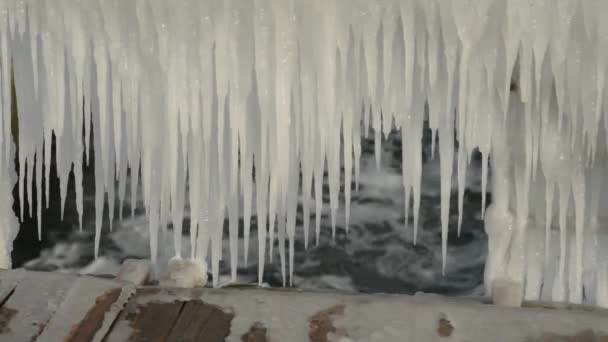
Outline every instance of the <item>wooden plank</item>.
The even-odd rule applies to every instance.
[[[23,278],[18,284],[13,293],[3,306],[3,310],[9,315],[3,315],[2,329],[0,332],[0,341],[21,342],[19,341],[29,342],[34,341],[43,330],[52,316],[62,303],[68,291],[73,285],[77,277],[64,274],[28,271]]]
[[[0,274],[0,335],[7,331],[8,324],[13,318],[17,314],[17,310],[9,307],[5,307],[4,305],[15,292],[15,290],[19,283],[25,275],[24,269],[19,271],[2,271]]]
[[[122,307],[130,295],[127,292],[123,295],[123,290],[134,292],[134,287],[125,285],[116,281],[94,277],[83,276],[76,279],[69,291],[65,299],[61,304],[40,335],[39,341],[94,341],[98,330],[103,336],[109,327],[110,323],[106,324],[105,331],[101,331],[107,313],[112,322],[118,313],[111,310],[113,305]],[[117,305],[119,299],[122,294],[123,302]]]
[[[123,342],[128,341],[133,334],[133,320],[137,317],[139,304],[137,302],[138,297],[137,294],[141,291],[137,290],[135,295],[133,295],[122,309],[113,323],[103,341],[106,342]]]
[[[198,329],[200,325],[208,320],[214,310],[214,308],[208,305],[206,305],[200,302],[186,302],[184,308],[169,336],[168,341],[191,341],[198,337]]]
[[[193,342],[198,341],[219,342],[224,341],[225,337],[229,335],[230,331],[230,326],[233,316],[222,311],[219,307],[205,303],[201,301],[190,301],[185,304],[184,309],[179,317],[173,330],[167,341],[174,342]]]
[[[138,342],[162,342],[166,341],[178,318],[184,306],[184,302],[175,302],[171,303],[151,303],[138,307],[139,312],[135,314],[135,317],[125,317],[132,321],[131,327],[133,328],[132,334],[128,340]]]
[[[154,287],[138,289],[137,296],[132,296],[124,310],[116,305],[119,299],[108,306],[120,317],[113,325],[106,310],[102,324],[113,327],[103,342],[148,341],[238,341],[251,342],[274,341],[309,341],[311,324],[328,327],[320,337],[328,339],[330,331],[335,338],[342,335],[354,340],[371,340],[373,336],[384,341],[430,341],[450,339],[474,341],[515,340],[519,341],[572,340],[593,340],[602,341],[608,339],[606,324],[608,311],[600,309],[547,309],[543,307],[519,309],[483,304],[478,300],[427,295],[406,296],[376,295],[371,296],[334,293],[267,290],[166,289]],[[61,315],[69,315],[63,308],[88,308],[84,312],[72,318],[81,324],[99,324],[97,304],[106,308],[113,297],[91,297],[93,307],[67,305],[78,298],[78,293],[100,293],[85,283],[116,285],[114,281],[95,278],[83,281],[81,277],[63,274],[27,272],[4,304],[0,306],[0,341],[42,341],[41,331],[45,332],[56,322],[68,322],[67,318],[59,319]],[[228,307],[240,318],[232,327],[232,315],[221,310]],[[344,319],[326,322],[324,316],[344,315]],[[328,302],[337,302],[344,305],[344,310],[333,307],[327,308]],[[0,289],[8,273],[0,271]],[[60,338],[44,340],[51,342],[66,341]],[[290,301],[290,308],[285,307],[285,301]],[[118,286],[133,286],[122,283]]]
[[[184,308],[173,329],[167,341],[197,341],[199,336],[199,328],[208,321],[215,310],[215,308],[198,301],[196,302],[189,302],[185,303]]]
[[[25,277],[26,271],[22,269],[18,270],[6,271],[0,271],[0,306],[2,306],[14,292],[15,289],[19,283]]]
[[[109,310],[112,304],[118,300],[122,291],[120,288],[115,288],[105,292],[98,298],[95,305],[90,309],[82,320],[72,331],[66,340],[70,342],[87,341],[92,341],[96,333],[102,325],[105,313]]]
[[[108,308],[104,314],[103,321],[101,327],[99,328],[92,341],[95,342],[99,342],[104,341],[114,325],[114,324],[118,317],[122,312],[125,309],[126,305],[136,292],[136,287],[131,285],[127,286],[124,286],[117,300]]]
[[[233,318],[233,315],[225,313],[222,310],[216,309],[212,314],[209,320],[206,321],[199,332],[199,336],[200,338],[196,341],[201,341],[203,340],[213,342],[223,342],[230,333],[231,322]]]

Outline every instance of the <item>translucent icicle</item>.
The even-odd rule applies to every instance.
[[[559,218],[560,240],[560,254],[558,268],[554,284],[552,298],[553,301],[561,301],[565,300],[566,282],[566,250],[567,246],[566,233],[567,235],[566,226],[566,218],[570,193],[570,189],[566,183],[563,181],[559,183]]]
[[[586,197],[585,181],[582,168],[582,165],[579,164],[575,169],[572,182],[572,190],[574,202],[575,214],[575,244],[574,255],[575,265],[573,270],[570,270],[570,274],[574,275],[574,283],[569,290],[569,300],[574,303],[581,303],[583,299],[583,260],[584,242],[583,238],[585,221],[586,217],[585,212],[585,195]]]
[[[447,114],[440,126],[439,130],[440,166],[441,196],[441,223],[442,253],[442,271],[444,274],[447,261],[447,249],[448,231],[450,207],[450,201],[452,173],[453,163],[454,159],[453,122],[451,115]]]

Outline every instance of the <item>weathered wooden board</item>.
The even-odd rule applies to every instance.
[[[25,276],[27,272],[24,270],[16,270],[9,272],[3,272],[3,276],[0,279],[0,308],[14,292],[15,289],[19,283]]]
[[[414,342],[451,341],[513,341],[517,342],[578,341],[608,342],[608,311],[595,308],[538,306],[519,308],[500,307],[469,298],[452,298],[433,295],[400,296],[396,295],[364,295],[329,292],[307,292],[288,290],[234,289],[176,289],[153,287],[141,287],[136,290],[135,285],[109,279],[49,273],[29,272],[16,273],[0,271],[0,341],[86,342],[91,341],[115,342],[140,341],[199,342],[239,341],[246,342],[293,341],[327,342],[342,339],[346,341],[410,341]]]
[[[419,294],[415,296],[346,294],[333,292],[308,292],[289,290],[231,289],[148,289],[140,292],[134,299],[139,306],[170,301],[183,300],[189,303],[201,302],[205,305],[198,308],[193,304],[189,315],[181,316],[175,324],[181,326],[169,337],[184,337],[183,341],[197,341],[192,336],[199,336],[199,340],[206,341],[224,340],[217,333],[222,323],[216,322],[228,312],[231,317],[227,341],[263,342],[268,341],[302,341],[325,342],[341,340],[347,341],[416,342],[449,341],[513,341],[518,342],[579,341],[581,336],[593,338],[580,341],[605,341],[608,337],[608,311],[596,308],[582,310],[575,307],[567,309],[501,307],[470,298],[453,298],[435,295]],[[206,316],[196,311],[208,312],[205,306],[218,307],[222,314],[212,313],[202,326],[196,328]],[[203,316],[195,323],[191,316]],[[206,326],[214,327],[213,331],[205,331]],[[123,336],[129,336],[130,332],[123,329]],[[181,317],[188,317],[188,321],[181,321]]]
[[[42,272],[21,271],[0,271],[0,296],[7,292],[6,299],[0,301],[0,341],[14,342],[25,341],[101,341],[110,328],[111,324],[135,290],[135,286],[102,278]]]
[[[6,301],[2,307],[3,315],[3,320],[0,324],[0,341],[13,342],[29,342],[35,340],[43,330],[46,325],[65,298],[69,290],[78,277],[62,274],[35,272],[27,272],[15,288],[13,293]],[[3,278],[5,272],[1,272]]]
[[[219,308],[215,306],[207,304],[201,301],[191,301],[185,303],[184,307],[167,341],[175,342],[179,341],[188,342],[202,341],[215,342],[222,342],[229,335],[232,315],[225,313]]]
[[[193,341],[199,336],[199,332],[204,326],[211,316],[214,310],[213,307],[195,302],[185,302],[183,309],[175,324],[174,328],[169,336],[170,341],[176,340]]]
[[[69,291],[65,299],[48,323],[38,339],[42,341],[66,341],[70,342],[91,341],[101,341],[108,331],[113,321],[121,311],[131,295],[135,293],[135,286],[127,285],[110,280],[90,277],[79,277]]]
[[[127,309],[129,312],[120,316],[115,325],[129,326],[129,329],[118,329],[110,332],[107,338],[108,341],[117,340],[142,341],[195,342],[201,341],[212,342],[221,342],[229,335],[232,316],[222,311],[219,307],[206,304],[201,301],[177,301],[173,302],[152,302],[139,305],[134,308]]]
[[[184,305],[184,302],[175,302],[171,303],[151,303],[145,306],[138,307],[134,314],[129,314],[127,318],[131,322],[132,332],[130,336],[128,336],[130,341],[145,342],[159,342],[166,341],[178,318]]]

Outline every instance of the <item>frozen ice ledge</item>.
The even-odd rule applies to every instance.
[[[483,157],[483,209],[490,165],[493,202],[484,213],[490,246],[484,281],[489,295],[495,290],[510,301],[541,299],[608,306],[608,241],[604,181],[607,165],[607,113],[608,1],[565,0],[384,0],[255,0],[125,0],[1,0],[0,5],[0,76],[1,82],[0,189],[8,197],[1,203],[0,242],[3,266],[10,266],[11,241],[16,235],[9,195],[15,178],[13,170],[14,138],[18,143],[19,207],[36,202],[37,213],[20,211],[20,217],[37,214],[39,230],[43,195],[49,199],[50,146],[54,136],[62,203],[66,199],[68,178],[74,174],[78,213],[82,216],[82,166],[91,160],[90,149],[95,149],[96,254],[99,248],[104,204],[109,206],[109,221],[122,216],[123,201],[135,202],[139,183],[149,220],[151,256],[154,262],[160,248],[173,248],[177,258],[195,258],[203,268],[208,261],[217,286],[224,216],[228,216],[231,276],[235,280],[238,262],[249,262],[250,216],[257,215],[259,276],[261,283],[266,252],[278,240],[284,283],[291,282],[297,207],[301,197],[305,242],[309,241],[309,227],[318,240],[324,175],[327,171],[333,233],[338,224],[348,230],[352,179],[358,183],[361,137],[373,133],[378,161],[381,141],[392,130],[400,130],[403,140],[403,180],[406,218],[413,213],[413,231],[416,237],[420,202],[422,126],[427,119],[441,160],[441,211],[443,267],[449,267],[447,253],[450,189],[454,173],[458,191],[458,230],[461,224],[465,176],[472,151],[478,149]],[[172,246],[159,246],[158,231],[172,221],[176,237],[181,236],[183,211],[187,204],[191,211],[189,252],[183,252],[179,237]],[[11,108],[17,108],[19,128],[14,137],[11,131]],[[238,218],[244,217],[244,246],[238,247]],[[340,203],[340,179],[344,176],[344,203]],[[346,217],[335,217],[342,204]],[[40,191],[32,198],[33,182]],[[13,83],[17,103],[11,103]]]

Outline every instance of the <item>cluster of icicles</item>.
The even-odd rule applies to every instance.
[[[10,170],[11,81],[15,87],[19,123],[18,144],[20,208],[32,200],[32,183],[37,181],[37,204],[49,196],[50,145],[54,135],[62,204],[66,197],[68,177],[75,176],[77,212],[82,216],[82,166],[95,154],[96,248],[98,252],[104,204],[109,206],[110,222],[121,216],[129,177],[132,209],[140,182],[150,230],[150,245],[153,261],[159,249],[158,231],[173,222],[175,255],[209,260],[214,282],[217,286],[225,215],[229,221],[230,266],[233,280],[240,260],[247,262],[251,216],[257,216],[259,276],[261,282],[266,252],[277,240],[284,279],[292,275],[297,208],[301,196],[305,242],[308,238],[311,212],[316,214],[314,234],[319,238],[323,178],[327,171],[332,225],[335,234],[338,206],[344,205],[347,230],[352,177],[358,183],[361,138],[373,131],[378,162],[382,137],[399,129],[403,140],[403,180],[406,218],[412,210],[414,239],[418,228],[422,171],[421,140],[424,121],[428,120],[440,156],[442,249],[445,271],[452,174],[458,175],[458,227],[460,231],[467,165],[475,148],[483,155],[483,209],[489,166],[492,162],[493,203],[485,214],[490,246],[485,284],[504,278],[525,284],[525,298],[592,302],[608,306],[608,246],[601,217],[602,187],[607,168],[606,137],[608,88],[605,84],[608,55],[608,2],[579,0],[349,0],[53,0],[1,0],[0,5],[0,38],[3,171]],[[190,208],[191,255],[182,256],[182,219],[186,205]],[[244,222],[244,249],[237,248],[240,217]],[[344,203],[339,203],[342,175]]]

